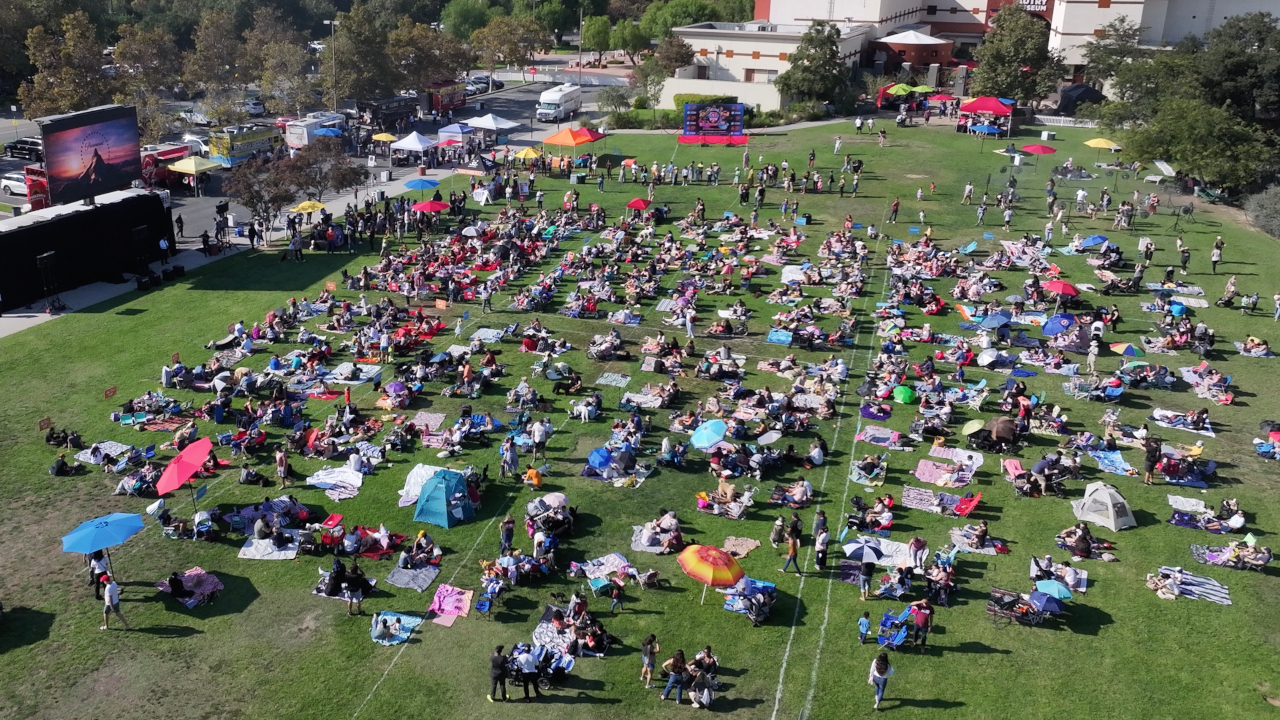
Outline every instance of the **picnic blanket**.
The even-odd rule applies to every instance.
[[[915,470],[911,472],[918,480],[941,487],[956,488],[968,485],[972,477],[971,473],[952,471],[952,464],[923,459],[921,459]]]
[[[132,450],[131,446],[121,443],[113,441],[102,441],[97,444],[104,453],[118,459],[128,454]],[[74,459],[82,463],[88,464],[92,462],[90,449],[87,448],[75,454]]]
[[[656,554],[662,553],[663,549],[661,545],[644,545],[641,540],[641,535],[643,531],[643,526],[633,526],[633,533],[631,541],[631,549],[635,551]],[[672,533],[660,533],[658,537],[660,542],[668,539]]]
[[[1202,514],[1211,512],[1211,509],[1201,500],[1197,498],[1189,498],[1170,494],[1166,496],[1169,504],[1175,510],[1186,513]]]
[[[174,431],[186,424],[189,420],[188,418],[178,417],[168,417],[149,420],[142,424],[143,429],[148,431],[163,432]]]
[[[929,511],[935,511],[935,494],[929,490],[913,486],[904,486],[901,490],[901,504],[908,508]]]
[[[558,629],[552,619],[556,611],[560,612],[562,616],[567,613],[567,609],[548,604],[532,634],[533,644],[539,646],[560,650],[564,648],[570,637],[568,627]]]
[[[387,583],[394,586],[414,590],[420,593],[424,592],[434,581],[440,573],[440,567],[432,565],[419,568],[409,569],[397,567],[390,572],[386,578]]]
[[[1159,339],[1145,336],[1140,336],[1140,342],[1146,353],[1157,354],[1178,355],[1177,350],[1168,349],[1157,346]]]
[[[1199,308],[1206,308],[1210,305],[1206,300],[1199,298],[1195,298],[1177,295],[1173,295],[1173,300],[1179,302],[1188,307]]]
[[[361,373],[358,379],[342,379],[346,374],[351,372],[356,366],[353,362],[344,362],[336,367],[326,378],[326,382],[333,384],[356,385],[371,381],[380,381],[383,373],[383,366],[361,366]]]
[[[1178,282],[1171,283],[1167,285],[1157,282],[1150,282],[1145,284],[1149,290],[1158,291],[1173,291],[1182,293],[1188,295],[1204,296],[1205,292],[1201,287],[1188,285]]]
[[[1215,435],[1210,423],[1206,420],[1204,428],[1200,430],[1196,430],[1189,427],[1176,427],[1168,421],[1183,414],[1159,408],[1154,408],[1151,415],[1148,419],[1162,427],[1187,431],[1213,438]]]
[[[247,539],[238,554],[238,558],[257,560],[291,560],[297,557],[299,546],[295,535],[293,542],[281,549],[277,549],[270,539],[259,540],[251,538]]]
[[[1136,476],[1136,472],[1132,466],[1123,458],[1120,451],[1089,450],[1088,455],[1095,459],[1098,463],[1101,470],[1108,473],[1126,476]]]
[[[1181,569],[1161,566],[1158,572],[1176,577],[1180,574],[1181,578],[1176,584],[1181,595],[1193,599],[1201,599],[1221,605],[1232,605],[1228,587],[1209,577],[1194,574]],[[1206,548],[1209,553],[1215,549]],[[1204,546],[1191,546],[1195,548]]]
[[[951,541],[961,552],[982,554],[987,555],[997,555],[995,547],[996,539],[989,536],[985,547],[977,549],[970,547],[968,541],[964,536],[961,528],[952,528],[949,533]]]
[[[772,329],[769,333],[765,341],[769,343],[791,345],[793,334],[789,331],[778,329]]]
[[[722,549],[735,557],[740,559],[746,557],[753,550],[761,546],[759,541],[749,538],[744,538],[727,536],[722,546]]]
[[[609,372],[602,375],[595,382],[596,385],[604,385],[616,387],[625,387],[629,382],[632,376],[618,373]]]
[[[622,397],[622,402],[645,408],[654,409],[661,407],[662,399],[660,396],[628,392]]]
[[[429,413],[424,411],[420,411],[412,418],[411,423],[418,428],[424,428],[431,432],[436,432],[446,419],[445,413]]]
[[[470,337],[471,340],[478,340],[484,343],[493,343],[498,342],[504,337],[505,333],[503,330],[488,328],[482,328],[475,331]]]
[[[889,568],[908,567],[912,566],[909,544],[882,538],[860,535],[858,539],[870,543],[878,543],[882,553],[881,559],[876,563]]]
[[[931,446],[928,453],[930,456],[963,463],[968,465],[975,471],[981,467],[984,461],[984,455],[980,453],[955,447],[935,446]]]
[[[669,298],[665,299],[659,300],[655,308],[656,312],[668,312],[676,307],[676,301],[672,299]]]
[[[370,635],[374,642],[387,646],[397,645],[407,641],[413,630],[423,622],[422,616],[388,611],[381,611],[373,616],[370,628]],[[386,640],[379,640],[373,637],[375,627],[382,619],[386,619],[389,625],[398,619],[400,624],[400,632]]]
[[[181,576],[184,588],[192,592],[193,596],[178,601],[190,609],[210,600],[215,594],[224,589],[224,585],[215,575],[208,573],[201,568],[197,566],[184,572]],[[153,584],[156,588],[166,593],[171,592],[167,579],[166,580]]]
[[[350,601],[354,599],[347,588],[343,587],[337,595],[327,595],[321,591],[330,573],[327,571],[319,570],[319,574],[321,579],[312,590],[312,594],[319,597],[346,601]],[[372,594],[376,589],[377,578],[367,578],[371,588],[368,594]]]
[[[344,465],[337,467],[326,467],[306,479],[306,484],[323,489],[328,497],[336,502],[355,497],[358,493],[363,484],[363,474]]]
[[[897,450],[909,450],[900,445],[901,436],[899,432],[875,425],[867,425],[856,435],[856,440],[870,444]]]
[[[1266,358],[1273,358],[1277,356],[1269,350],[1265,350],[1261,355],[1256,350],[1252,352],[1245,352],[1244,347],[1244,343],[1240,342],[1233,342],[1233,343],[1240,355],[1245,357]]]
[[[780,281],[784,284],[794,282],[803,283],[804,279],[804,271],[802,267],[798,265],[785,265],[780,272]]]
[[[473,591],[465,590],[443,583],[439,587],[428,610],[437,615],[450,615],[466,617],[469,613]]]

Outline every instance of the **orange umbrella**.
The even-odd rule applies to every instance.
[[[157,494],[161,496],[178,488],[189,481],[194,474],[199,471],[212,449],[212,444],[210,438],[201,438],[192,443],[182,450],[166,467],[156,485]]]
[[[677,559],[683,571],[690,577],[704,584],[703,600],[705,600],[706,586],[723,587],[731,587],[744,577],[745,573],[735,558],[724,550],[713,546],[690,545],[681,552]]]

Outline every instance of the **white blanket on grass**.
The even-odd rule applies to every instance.
[[[103,441],[97,443],[103,452],[119,459],[130,452],[131,448],[129,445],[113,441]],[[74,459],[82,463],[92,463],[90,449],[87,448],[75,454]]]
[[[417,464],[408,474],[403,488],[397,492],[401,496],[398,504],[401,508],[413,505],[417,502],[423,484],[438,472],[447,468],[423,464]]]
[[[326,379],[327,383],[334,384],[356,385],[371,381],[381,381],[383,370],[382,366],[360,364],[361,374],[359,380],[340,379],[357,366],[350,362],[344,362],[335,368]]]
[[[1191,498],[1168,494],[1167,499],[1170,506],[1176,511],[1197,514],[1197,515],[1212,512],[1201,499]]]
[[[473,340],[479,340],[483,343],[493,343],[498,342],[503,338],[504,334],[503,330],[488,328],[481,328],[474,332],[469,338]]]
[[[1162,427],[1181,430],[1194,433],[1213,438],[1216,437],[1210,423],[1207,419],[1202,430],[1197,430],[1187,427],[1181,427],[1172,425],[1169,421],[1184,414],[1157,408],[1153,408],[1151,418],[1157,425]]]
[[[284,548],[277,550],[270,539],[257,540],[250,537],[238,552],[238,557],[242,559],[261,560],[291,560],[297,557],[299,545],[296,539]]]

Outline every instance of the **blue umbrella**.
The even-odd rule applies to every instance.
[[[589,465],[596,468],[603,468],[609,465],[612,460],[612,455],[608,449],[604,448],[598,448],[590,453],[588,459]]]
[[[1042,326],[1042,334],[1046,336],[1053,336],[1061,333],[1069,329],[1077,323],[1073,315],[1066,314],[1058,314],[1049,318]]]
[[[1081,242],[1082,247],[1091,247],[1103,244],[1109,240],[1106,236],[1096,235],[1090,235]]]
[[[1029,602],[1036,610],[1053,614],[1059,614],[1065,611],[1065,606],[1060,599],[1042,592],[1037,591],[1031,593],[1029,597]]]
[[[434,180],[422,178],[416,178],[406,182],[406,188],[411,189],[419,190],[432,189],[438,187],[440,183]]]
[[[994,329],[1009,324],[1012,318],[1012,313],[1002,310],[993,313],[987,316],[981,321],[980,326],[986,329]]]
[[[336,128],[320,128],[313,133],[318,136],[323,136],[334,137],[339,136],[342,134],[340,130]]]
[[[727,431],[727,426],[725,422],[717,419],[702,424],[693,433],[691,441],[694,447],[700,450],[706,451],[723,440]]]
[[[114,513],[109,515],[86,521],[62,538],[64,552],[87,554],[121,544],[144,527],[141,515],[133,513]]]
[[[1056,580],[1041,580],[1036,582],[1036,590],[1059,600],[1068,600],[1072,598],[1072,594],[1068,588],[1062,583]]]
[[[983,125],[974,125],[970,127],[970,130],[975,133],[990,134],[998,134],[1002,131],[996,126],[981,124]]]

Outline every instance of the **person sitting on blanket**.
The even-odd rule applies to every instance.
[[[813,495],[812,485],[808,481],[801,477],[786,490],[785,495],[792,502],[799,505],[805,505],[812,501]]]
[[[193,597],[195,593],[191,590],[186,588],[184,584],[180,573],[174,571],[168,579],[167,583],[172,597],[177,600],[185,600]]]
[[[1065,547],[1070,550],[1073,556],[1078,558],[1087,559],[1092,556],[1093,544],[1092,537],[1085,522],[1081,522],[1066,529],[1059,534],[1059,538],[1063,541]]]
[[[981,549],[985,547],[989,538],[988,522],[984,520],[977,526],[967,524],[962,528],[961,533],[968,543],[969,547],[973,549]]]
[[[1072,566],[1070,562],[1064,562],[1060,565],[1053,567],[1053,571],[1056,577],[1060,580],[1071,590],[1075,590],[1079,581],[1079,572]]]
[[[1209,409],[1205,408],[1198,410],[1189,412],[1183,415],[1179,415],[1168,420],[1168,424],[1172,427],[1190,429],[1190,430],[1199,431],[1203,430],[1208,422]]]
[[[157,520],[161,526],[167,530],[172,530],[180,537],[185,534],[187,527],[187,521],[173,517],[168,508],[163,508],[157,516]]]
[[[1245,524],[1245,516],[1243,510],[1237,510],[1230,518],[1223,520],[1219,520],[1210,513],[1199,518],[1200,525],[1205,530],[1216,533],[1236,533],[1241,531]]]
[[[678,552],[684,548],[683,535],[680,529],[677,526],[666,539],[662,540],[660,544],[663,549],[657,554],[669,554]]]
[[[1243,352],[1253,354],[1265,354],[1269,349],[1269,345],[1267,341],[1253,336],[1247,336],[1243,343]]]
[[[1146,587],[1155,591],[1158,598],[1170,600],[1175,599],[1181,594],[1177,584],[1172,576],[1166,573],[1148,574],[1146,578]]]
[[[882,463],[880,457],[875,455],[865,455],[857,465],[857,470],[865,476],[869,477],[879,469]]]
[[[1239,557],[1240,562],[1248,566],[1263,567],[1267,565],[1272,559],[1272,550],[1268,547],[1257,548],[1253,547],[1245,547],[1240,550]]]

